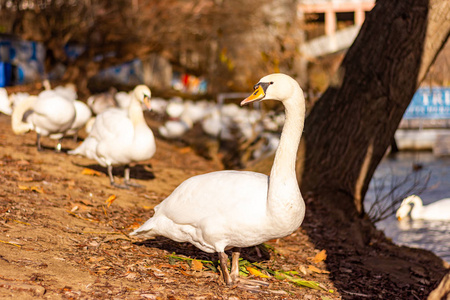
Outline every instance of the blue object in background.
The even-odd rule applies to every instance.
[[[45,76],[44,71],[45,49],[42,43],[4,36],[0,36],[0,62],[2,62],[0,73],[0,86],[7,86],[25,84],[41,80]]]
[[[414,95],[412,100],[405,113],[403,117],[405,119],[450,119],[450,87],[428,87],[426,88],[419,88]]]
[[[4,62],[0,62],[0,87],[5,87],[11,85],[12,73],[12,66],[10,63]]]

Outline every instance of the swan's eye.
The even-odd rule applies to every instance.
[[[268,84],[272,84],[271,85],[275,83],[272,81]]]
[[[254,90],[258,89],[259,84],[255,84],[253,88]]]

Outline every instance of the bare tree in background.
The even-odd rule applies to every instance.
[[[67,68],[63,80],[76,82],[81,93],[87,93],[87,81],[103,68],[137,58],[144,58],[151,53],[156,53],[168,59],[173,65],[197,75],[204,74],[211,84],[211,92],[223,91],[228,88],[239,88],[232,82],[239,82],[241,86],[250,82],[268,71],[293,68],[293,59],[298,43],[289,32],[298,32],[295,26],[295,1],[280,1],[275,5],[277,9],[269,8],[268,1],[248,0],[244,1],[236,0],[225,1],[213,0],[186,1],[178,0],[159,1],[155,0],[73,0],[69,1],[49,0],[20,0],[16,1],[0,0],[0,22],[5,32],[15,34],[27,39],[42,42],[47,50],[47,65],[49,69],[57,63],[63,63]],[[86,45],[86,51],[73,63],[68,60],[63,47],[68,43]]]

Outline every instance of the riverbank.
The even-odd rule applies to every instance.
[[[256,272],[249,277],[266,282],[267,286],[257,288],[240,286],[225,287],[213,262],[217,263],[217,257],[202,252],[191,245],[177,243],[161,238],[145,241],[129,239],[128,233],[152,215],[152,208],[161,201],[182,181],[194,175],[220,169],[214,160],[207,160],[196,155],[190,148],[178,146],[157,138],[157,152],[153,158],[134,167],[130,176],[145,187],[141,189],[121,190],[111,188],[105,170],[92,161],[78,157],[69,156],[64,152],[77,146],[72,140],[63,140],[63,153],[53,153],[54,141],[44,139],[45,152],[36,152],[34,132],[15,137],[10,128],[10,117],[0,114],[0,209],[1,213],[0,226],[0,298],[28,299],[32,298],[139,299],[352,299],[370,298],[395,299],[425,299],[450,267],[433,254],[427,251],[395,246],[380,233],[372,237],[369,245],[350,244],[347,240],[349,232],[348,224],[341,224],[333,218],[333,212],[324,207],[310,195],[305,195],[307,214],[302,227],[288,237],[267,243],[265,247],[244,249],[243,257],[253,264],[247,264],[245,269],[271,270],[285,275],[260,278]],[[298,286],[300,279],[318,283],[315,289]],[[123,168],[115,170],[118,181],[122,180]],[[154,130],[158,124],[147,118]]]

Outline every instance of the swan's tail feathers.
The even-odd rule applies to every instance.
[[[70,155],[83,155],[83,151],[81,151],[82,145],[80,145],[80,146],[76,148],[73,150],[68,151],[67,153]]]
[[[149,238],[158,236],[158,234],[153,230],[154,226],[153,222],[148,222],[148,221],[145,223],[140,227],[134,231],[130,233],[130,236],[139,236]]]
[[[97,144],[96,141],[88,137],[76,148],[67,152],[70,155],[79,155],[87,157],[91,159],[95,159],[96,158],[94,152],[95,154]]]
[[[36,96],[29,96],[28,98],[21,102],[15,107],[11,116],[11,121],[12,129],[15,134],[23,134],[33,129],[33,125],[31,123],[27,122],[27,118],[33,113],[33,105],[37,98]]]

